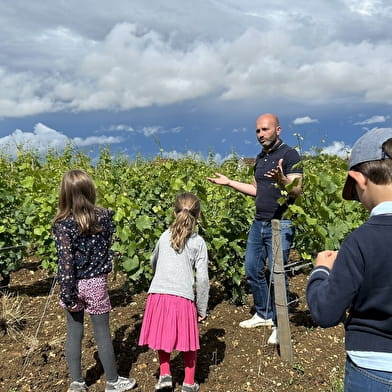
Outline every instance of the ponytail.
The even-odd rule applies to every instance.
[[[170,227],[171,233],[171,246],[175,251],[180,252],[184,248],[186,241],[192,234],[194,232],[197,221],[200,214],[200,203],[197,197],[191,193],[187,192],[181,194],[176,197],[175,206],[175,220]]]

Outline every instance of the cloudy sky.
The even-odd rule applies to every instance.
[[[170,156],[180,156],[189,152],[207,156],[210,152],[222,159],[234,152],[241,156],[252,157],[260,151],[255,136],[255,120],[260,113],[273,112],[279,116],[283,127],[282,138],[289,144],[300,144],[304,151],[320,147],[331,153],[344,153],[367,129],[392,127],[392,6],[390,0],[299,0],[295,2],[284,0],[113,0],[59,0],[55,1],[1,0],[0,5],[0,148],[12,151],[20,144],[44,151],[49,147],[60,151],[68,143],[93,154],[106,145],[115,153],[153,157],[161,151]]]

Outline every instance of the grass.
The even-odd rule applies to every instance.
[[[343,378],[344,376],[341,370],[336,368],[333,368],[329,375],[330,385],[329,389],[327,390],[330,392],[343,392],[344,384]]]
[[[1,294],[0,301],[0,333],[7,334],[16,339],[21,333],[26,322],[27,316],[22,307],[23,299],[18,296],[11,293],[5,293]]]

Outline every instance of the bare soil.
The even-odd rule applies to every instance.
[[[290,308],[290,325],[294,361],[290,364],[281,358],[278,346],[267,345],[267,340],[271,332],[271,328],[243,329],[238,326],[239,322],[251,316],[251,298],[249,294],[249,305],[236,306],[225,298],[225,294],[217,284],[212,284],[208,319],[200,325],[201,348],[198,354],[196,377],[200,384],[202,392],[336,391],[336,383],[342,379],[345,358],[342,325],[324,330],[315,326],[306,307],[305,292],[307,273],[303,272],[290,277],[290,296],[299,300]],[[25,316],[19,326],[19,333],[11,334],[0,324],[0,392],[33,391],[58,392],[67,391],[70,381],[67,370],[64,351],[65,333],[65,319],[63,311],[58,304],[58,286],[51,291],[53,279],[34,262],[26,262],[23,268],[12,274],[9,289],[15,300],[22,301],[21,308]],[[110,282],[110,292],[113,308],[111,315],[111,326],[114,346],[118,361],[119,375],[137,378],[136,392],[153,391],[157,379],[159,366],[154,352],[137,344],[147,294],[133,294],[123,289],[123,279],[119,276]],[[83,369],[90,392],[104,391],[105,380],[92,333],[89,317],[86,317],[85,335],[83,343]],[[175,391],[180,391],[183,378],[182,354],[175,351],[172,355],[172,372],[176,384]]]

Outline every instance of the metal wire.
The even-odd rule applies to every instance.
[[[11,246],[0,248],[0,251],[13,249],[17,249],[27,247],[27,245],[19,245],[15,246]]]
[[[47,309],[50,301],[53,295],[54,290],[57,282],[57,278],[55,277],[54,276],[49,293],[49,295],[47,296],[45,305],[39,322],[33,339],[33,346],[38,339],[38,335]],[[30,359],[30,355],[34,350],[30,349],[24,361],[22,372],[22,376],[23,375],[29,363]]]

